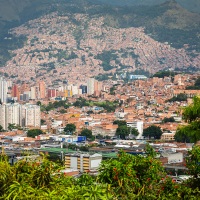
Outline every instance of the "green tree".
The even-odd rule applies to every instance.
[[[44,125],[46,121],[43,119],[41,119],[41,125]]]
[[[84,98],[81,97],[77,99],[73,104],[73,106],[77,107],[81,107],[80,108],[84,106],[89,106],[89,102]]]
[[[200,78],[199,76],[196,80],[194,85],[197,87],[200,87]]]
[[[14,123],[9,123],[8,126],[8,130],[12,131],[12,130],[17,128],[17,125]]]
[[[199,76],[196,80],[194,85],[192,86],[187,86],[186,89],[189,90],[199,90],[200,88],[200,78]]]
[[[195,179],[198,178],[200,182],[200,146],[194,146],[188,153],[188,155],[186,159],[187,167],[189,170],[191,175],[193,175]],[[200,187],[200,184],[197,186]]]
[[[126,139],[126,138],[129,134],[128,127],[125,125],[121,125],[123,126],[119,126],[116,131],[116,136],[118,136],[122,139]]]
[[[200,188],[200,146],[193,146],[192,151],[191,149],[188,153],[188,156],[186,158],[186,165],[188,169],[190,175],[194,177],[190,179],[188,183],[189,183],[190,187],[192,187],[194,189],[198,188],[199,190]]]
[[[172,99],[166,100],[169,102],[173,102],[178,101],[179,102],[183,101],[187,101],[187,95],[183,93],[182,93],[178,94],[178,95],[171,98]]]
[[[0,124],[0,132],[3,132],[4,131],[2,126]]]
[[[151,138],[149,137],[154,137],[154,139],[160,139],[162,134],[162,131],[160,127],[153,125],[152,125],[147,128],[143,130],[143,136],[147,137]]]
[[[116,120],[112,123],[115,124],[117,124],[119,126],[125,126],[127,124],[126,121],[122,120]]]
[[[110,95],[115,95],[115,90],[116,90],[115,86],[114,86],[110,88]]]
[[[129,126],[130,134],[135,136],[139,135],[139,133],[137,129],[135,128],[130,128]]]
[[[175,122],[175,121],[174,117],[168,117],[170,118],[165,117],[162,121],[164,123],[171,122]]]
[[[108,160],[103,162],[100,168],[99,178],[101,182],[105,182],[113,187],[116,193],[120,194],[121,199],[142,199],[142,193],[148,193],[149,189],[146,188],[151,188],[155,193],[159,189],[155,187],[159,181],[165,176],[164,170],[161,164],[158,160],[154,159],[150,156],[145,157],[129,155],[121,151],[118,155],[118,159]],[[141,194],[140,198],[136,196],[139,192],[140,196]]]
[[[139,134],[137,130],[137,129],[129,127],[126,126],[128,125],[122,125],[118,127],[116,131],[116,136],[118,136],[122,139],[126,139],[129,134],[137,136]]]
[[[89,151],[89,147],[87,146],[81,146],[80,145],[79,150],[82,151],[88,152]]]
[[[72,134],[76,131],[76,126],[74,124],[70,123],[71,124],[67,124],[64,129],[64,132],[71,135]]]
[[[96,138],[92,135],[92,131],[88,129],[83,129],[80,134],[82,136],[86,136],[87,139],[93,140]]]
[[[96,139],[103,139],[105,137],[103,135],[99,134],[97,134],[96,137]]]
[[[59,110],[60,113],[63,114],[67,112],[65,109],[63,109]]]
[[[76,151],[78,147],[76,144],[69,144],[65,146],[68,147],[66,148]]]
[[[37,136],[45,133],[40,129],[30,129],[32,130],[28,130],[27,133],[27,137],[30,137],[35,138],[35,136]]]
[[[194,97],[193,99],[193,103],[183,109],[183,118],[185,121],[185,122],[189,123],[188,125],[180,126],[177,130],[175,136],[175,140],[181,142],[185,142],[185,141],[189,142],[193,142],[196,143],[199,139],[200,141],[200,119],[199,121],[200,113],[200,98],[198,97]]]
[[[82,200],[87,199],[106,200],[129,199],[133,200],[136,199],[140,200],[145,199],[178,199],[191,199],[198,200],[200,192],[198,188],[200,184],[197,183],[195,178],[186,183],[182,183],[178,184],[173,182],[171,178],[166,176],[166,174],[159,160],[154,158],[155,154],[154,150],[148,145],[146,148],[146,156],[136,155],[131,155],[124,152],[120,151],[117,158],[113,159],[105,160],[102,163],[97,177],[86,173],[77,178],[69,177],[61,171],[62,167],[53,162],[49,161],[43,154],[38,160],[31,160],[25,159],[19,161],[12,166],[8,163],[8,159],[0,159],[0,199],[12,200],[13,199],[19,200],[46,199],[68,199],[73,200],[77,199]],[[188,163],[191,164],[191,174],[198,178],[199,175],[199,171],[198,167],[200,151],[194,148],[188,158]],[[188,169],[190,170],[189,164]]]
[[[160,71],[156,73],[152,76],[155,77],[161,78],[168,77],[170,77],[168,76],[173,77],[177,74],[179,73],[168,71]]]
[[[36,105],[41,106],[42,105],[41,101],[37,101]]]

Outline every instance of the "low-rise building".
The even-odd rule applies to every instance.
[[[75,154],[66,154],[65,157],[65,167],[66,169],[70,169],[79,170],[81,172],[93,170],[97,170],[99,167],[101,163],[102,159],[102,155],[100,154],[92,154],[94,155],[86,154],[77,153]]]

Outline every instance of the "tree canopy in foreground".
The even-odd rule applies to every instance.
[[[179,200],[186,199],[194,199],[196,200],[200,198],[200,193],[199,189],[200,185],[200,172],[199,163],[200,147],[194,147],[192,151],[189,152],[189,156],[187,160],[188,173],[193,177],[189,181],[181,183],[175,183],[171,178],[167,176],[159,160],[155,158],[155,153],[150,145],[146,149],[147,152],[146,157],[139,155],[131,155],[122,151],[118,153],[118,158],[103,161],[99,170],[99,175],[93,176],[85,173],[78,178],[68,177],[63,173],[59,172],[62,167],[48,160],[44,157],[39,161],[33,161],[23,160],[19,161],[12,166],[9,165],[4,155],[0,155],[0,199],[15,200],[37,200],[41,199],[45,200],[54,199],[59,200],[63,199],[72,200],[89,200],[93,199],[98,200],[119,200],[123,199],[127,200],[160,199],[175,199]]]

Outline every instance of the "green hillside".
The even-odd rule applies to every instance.
[[[157,41],[170,43],[174,48],[182,48],[184,44],[189,44],[188,52],[190,53],[192,49],[200,52],[200,14],[191,12],[182,7],[174,1],[165,2],[165,3],[157,5],[152,4],[148,5],[119,6],[113,5],[98,4],[99,1],[92,2],[89,0],[37,0],[33,1],[29,0],[12,0],[8,1],[4,0],[0,0],[0,66],[3,66],[12,55],[9,51],[10,50],[20,47],[26,41],[25,37],[18,38],[8,35],[8,31],[9,29],[20,25],[27,22],[32,19],[34,19],[51,12],[57,12],[61,15],[68,13],[85,13],[89,15],[92,20],[93,16],[98,17],[105,16],[105,25],[113,26],[117,28],[140,27],[145,27],[145,32]],[[9,40],[4,38],[6,37],[12,38]],[[125,2],[131,2],[130,0]]]

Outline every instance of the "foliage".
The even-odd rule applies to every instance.
[[[183,109],[183,119],[187,122],[189,123],[193,121],[198,120],[198,119],[200,116],[200,98],[198,97],[194,97],[193,99],[193,103],[188,106],[187,107]]]
[[[116,136],[120,136],[121,139],[125,139],[130,135],[131,135],[137,136],[139,134],[137,129],[129,127],[126,125],[119,125],[116,131]],[[120,124],[123,124],[123,120],[122,123]]]
[[[168,71],[160,71],[156,73],[152,76],[155,77],[161,78],[168,77],[173,77],[179,73]]]
[[[104,182],[110,185],[111,191],[118,195],[118,199],[154,199],[163,197],[169,195],[169,193],[175,192],[175,186],[178,186],[169,178],[167,178],[163,168],[158,160],[154,159],[151,155],[144,157],[140,155],[135,156],[127,154],[123,152],[120,152],[117,159],[112,159],[108,161],[104,161],[101,166],[100,171],[98,178],[100,182]]]
[[[110,61],[115,60],[119,57],[115,54],[115,51],[104,51],[100,54],[97,54],[97,56],[95,56],[95,58],[101,60],[102,62],[102,66],[104,70],[104,71],[108,71],[114,68],[114,67],[110,65]]]
[[[160,127],[153,125],[152,125],[147,128],[143,130],[143,136],[151,138],[152,137],[155,139],[160,139],[162,134],[162,131]]]
[[[18,124],[17,126],[15,123],[9,123],[8,126],[8,130],[13,131],[11,130],[16,129],[20,128]]]
[[[41,125],[44,125],[46,122],[44,119],[41,119]]]
[[[68,199],[72,200],[79,199],[81,200],[86,199],[97,199],[101,200],[106,199],[114,199],[112,194],[107,190],[107,185],[103,183],[95,184],[95,180],[91,175],[84,174],[78,179],[67,177],[64,173],[60,173],[60,167],[54,163],[49,161],[44,157],[41,162],[36,161],[32,161],[22,160],[17,163],[13,166],[11,166],[5,161],[0,160],[0,192],[1,196],[0,199],[5,199],[9,200],[13,199],[20,200],[35,199],[37,200],[42,199],[46,200],[51,199]]]
[[[96,137],[96,139],[103,139],[105,137],[103,135],[99,134],[97,134]]]
[[[67,124],[64,129],[64,132],[71,135],[72,134],[76,131],[76,126],[74,124],[70,123],[71,124]]]
[[[114,112],[118,105],[119,105],[118,102],[104,101],[106,102],[101,102],[95,103],[96,105],[102,107],[108,112]]]
[[[195,80],[195,84],[192,86],[187,86],[186,89],[189,90],[199,90],[200,88],[200,77],[199,77]]]
[[[87,146],[80,146],[79,149],[80,151],[89,152],[89,147]]]
[[[80,134],[80,136],[86,136],[87,139],[93,140],[96,138],[92,135],[92,131],[88,129],[87,130],[86,128],[82,130]]]
[[[118,200],[122,199],[129,200],[138,200],[157,199],[161,200],[174,199],[180,200],[185,199],[191,199],[198,200],[200,196],[199,186],[196,177],[199,179],[199,165],[200,147],[194,147],[189,153],[187,164],[190,174],[196,176],[187,182],[178,184],[174,182],[171,178],[167,176],[159,160],[155,158],[155,153],[151,146],[147,144],[146,149],[146,156],[138,155],[133,155],[120,151],[117,158],[103,161],[100,167],[97,177],[84,173],[78,178],[68,177],[65,173],[61,173],[62,167],[53,162],[50,161],[44,156],[38,160],[34,161],[24,159],[19,161],[12,166],[10,166],[4,156],[0,156],[0,199],[13,200],[11,199],[22,200],[34,199],[38,200],[42,199],[46,200],[50,199],[83,200]]]
[[[174,2],[171,7],[171,2],[160,5],[148,6],[108,6],[106,0],[106,5],[96,5],[97,2],[75,0],[75,4],[73,4],[69,1],[41,0],[43,1],[36,0],[33,2],[29,0],[28,3],[23,5],[15,3],[12,4],[14,9],[12,9],[6,12],[8,17],[14,16],[13,20],[4,21],[4,16],[0,21],[0,65],[3,66],[12,56],[9,50],[21,48],[26,40],[25,36],[16,37],[16,36],[8,34],[10,28],[16,27],[24,23],[28,26],[28,21],[39,17],[48,13],[55,12],[59,13],[60,16],[68,14],[72,16],[77,13],[81,14],[87,11],[87,15],[92,19],[94,16],[105,17],[104,24],[110,26],[114,26],[118,28],[141,27],[145,27],[145,32],[155,39],[161,42],[165,42],[168,41],[170,45],[176,48],[183,47],[184,44],[189,44],[188,50],[193,50],[200,51],[200,43],[198,39],[199,25],[198,27],[199,21],[194,13],[186,12],[176,5]],[[81,32],[80,21],[74,19],[74,17],[69,17],[69,21],[75,26],[74,32],[74,36],[78,43],[80,43],[80,39],[82,39],[84,34]],[[109,64],[110,59],[116,59],[115,51],[105,51],[103,57],[100,53],[101,59],[106,61],[102,64],[105,70],[109,70],[111,66]],[[55,55],[60,61],[61,59],[70,56],[64,51]],[[33,38],[32,43],[33,45],[37,38]],[[53,34],[56,31],[52,30],[49,34]],[[18,10],[18,12],[10,12],[13,10]],[[13,38],[5,40],[4,37]]]
[[[63,109],[59,110],[60,113],[63,114],[67,112],[65,109]]]
[[[116,120],[112,123],[115,124],[117,124],[119,126],[125,126],[126,125],[126,121],[122,120]]]
[[[87,115],[94,114],[94,111],[90,110],[85,113],[89,114]]]
[[[50,59],[51,57],[58,58],[56,59],[60,62],[64,59],[65,60],[69,60],[77,58],[77,56],[73,51],[69,53],[68,54],[66,50],[58,50],[58,52],[59,53],[55,54],[50,53]]]
[[[195,143],[200,140],[200,121],[194,121],[192,122],[188,125],[184,126],[180,126],[177,130],[175,136],[175,140],[179,142],[186,142]]]
[[[37,102],[37,104],[41,106],[41,111],[47,111],[48,113],[48,111],[63,107],[65,108],[65,109],[69,107],[67,103],[67,100],[63,100],[59,101],[56,101],[52,103],[53,102],[49,102],[49,104],[47,105],[42,105],[41,102]]]
[[[84,106],[89,106],[89,102],[87,102],[87,100],[81,97],[77,99],[73,104],[73,106],[77,107],[81,107],[80,108]]]
[[[172,102],[179,101],[179,102],[183,101],[187,101],[187,95],[183,93],[182,93],[178,94],[178,95],[171,98],[172,99],[167,100],[168,102]]]
[[[42,105],[41,101],[37,101],[36,104],[36,105],[41,106]]]
[[[84,106],[95,106],[102,107],[108,112],[114,112],[116,108],[119,104],[118,102],[104,101],[98,102],[84,99],[84,98],[81,97],[77,99],[73,104],[73,106],[79,107],[82,108]]]
[[[111,75],[112,78],[113,74],[111,73],[106,74],[108,73],[104,74],[97,74],[99,75],[95,77],[96,80],[101,81],[109,80]]]
[[[176,141],[185,142],[185,141],[190,142],[194,142],[194,143],[200,140],[200,123],[199,119],[200,115],[200,98],[198,97],[194,97],[193,99],[193,103],[183,109],[183,119],[190,124],[184,126],[180,126],[177,130],[175,135],[175,139]]]
[[[193,189],[193,190],[200,189],[200,148],[199,146],[195,146],[187,153],[189,154],[186,159],[186,164],[189,172],[188,172],[192,178],[189,179],[187,183],[189,187]]]
[[[164,123],[171,122],[175,122],[175,121],[174,117],[168,117],[170,118],[165,117],[162,121]]]
[[[116,90],[115,86],[114,86],[110,88],[110,95],[115,95],[115,90]]]
[[[189,170],[191,175],[193,175],[195,179],[198,179],[199,183],[199,184],[195,186],[198,186],[200,189],[200,147],[198,146],[194,146],[188,153],[189,155],[186,160],[187,162],[187,167]]]
[[[27,133],[27,137],[30,137],[35,138],[35,136],[37,136],[45,133],[40,129],[30,129],[32,130],[28,130]]]
[[[138,130],[134,128],[128,127],[126,121],[122,120],[116,120],[112,123],[115,124],[119,125],[118,126],[117,130],[116,131],[116,136],[120,136],[121,139],[126,139],[130,134],[136,136],[139,134]]]
[[[4,131],[2,126],[0,124],[0,132],[3,132]]]

